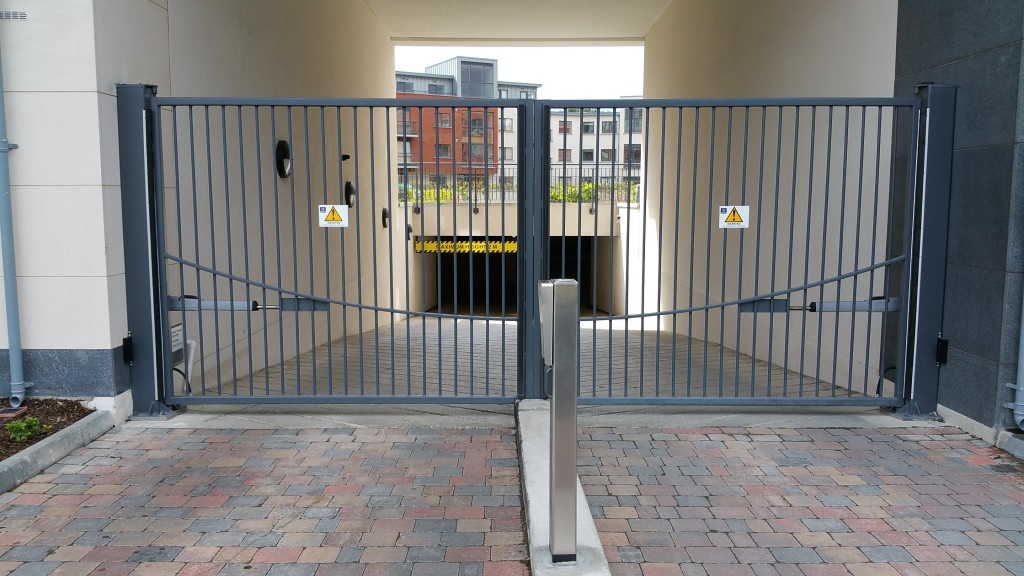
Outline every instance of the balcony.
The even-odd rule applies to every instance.
[[[401,138],[408,137],[414,137],[419,136],[419,122],[411,121],[399,120],[397,124],[397,136]]]

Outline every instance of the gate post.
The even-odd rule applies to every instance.
[[[152,202],[154,187],[159,184],[153,164],[158,155],[152,125],[160,119],[152,117],[150,102],[156,93],[156,86],[136,84],[132,85],[118,84],[117,89],[117,109],[126,292],[126,306],[129,334],[125,340],[126,360],[129,364],[133,409],[136,415],[160,415],[168,410],[162,404],[161,349],[157,319],[160,309],[157,303],[157,264],[154,260],[156,242],[155,209]]]
[[[550,220],[549,215],[547,162],[549,154],[547,132],[549,108],[531,99],[520,107],[520,132],[522,141],[520,152],[518,218],[517,230],[518,240],[518,293],[519,323],[517,332],[518,346],[518,370],[520,397],[526,399],[540,399],[544,397],[540,336],[540,319],[536,285],[549,277],[548,253]]]
[[[921,99],[920,144],[917,155],[916,175],[917,189],[913,191],[917,201],[918,211],[913,228],[907,232],[913,238],[910,283],[910,320],[908,345],[907,380],[910,397],[900,413],[907,416],[919,416],[934,413],[937,408],[938,379],[940,362],[939,341],[941,337],[945,283],[955,101],[955,86],[923,85],[917,87],[917,95]]]

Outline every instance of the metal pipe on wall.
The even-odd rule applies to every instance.
[[[19,407],[24,399],[27,385],[24,378],[15,258],[9,163],[8,152],[18,147],[7,140],[2,60],[0,53],[0,245],[3,268],[4,286],[8,333],[11,388],[10,402],[13,407]]]

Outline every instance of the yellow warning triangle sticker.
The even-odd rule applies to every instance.
[[[332,206],[330,211],[325,218],[325,222],[342,222],[342,219],[337,211],[335,207]]]
[[[728,215],[725,220],[726,223],[742,223],[743,221],[740,215],[734,206],[731,211]],[[328,215],[328,219],[330,218]]]

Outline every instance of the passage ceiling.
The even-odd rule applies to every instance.
[[[524,45],[642,43],[646,33],[673,0],[370,0],[365,0],[370,9],[376,14],[397,44]]]

